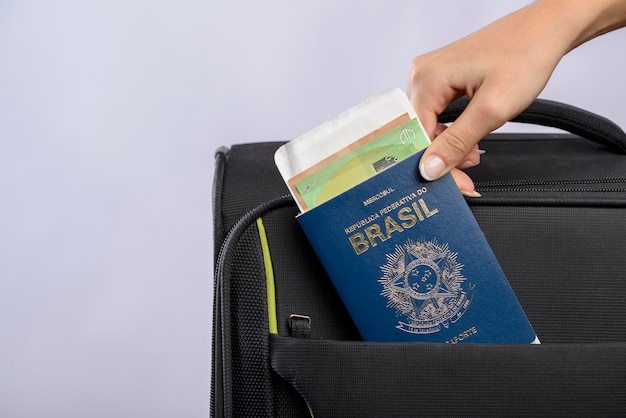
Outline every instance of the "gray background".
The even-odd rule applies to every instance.
[[[291,139],[378,91],[405,86],[410,58],[456,39],[527,3],[453,0],[428,1],[223,1],[203,0],[154,1],[0,0],[0,417],[202,417],[208,412],[212,267],[211,186],[214,150],[219,146],[243,142]],[[590,42],[565,58],[542,96],[586,108],[626,126],[626,112],[621,104],[626,94],[626,30]],[[508,130],[532,129],[506,125]]]

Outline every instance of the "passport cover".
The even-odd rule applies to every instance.
[[[394,165],[328,201],[298,216],[298,220],[365,341],[411,341],[457,343],[536,343],[536,335],[466,202],[450,174],[432,182],[426,182],[419,176],[418,165],[422,151]]]

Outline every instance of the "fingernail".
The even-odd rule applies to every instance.
[[[461,169],[465,169],[469,168],[474,167],[478,164],[471,161],[467,160],[459,166],[457,167]]]
[[[462,189],[461,193],[465,196],[473,198],[478,198],[482,195],[475,190],[471,191],[463,191]]]
[[[432,155],[427,157],[425,161],[420,164],[420,172],[423,178],[429,181],[435,180],[440,177],[444,170],[445,170],[446,166],[442,159],[436,156]]]
[[[481,149],[477,149],[478,154],[479,154],[481,155],[486,153],[486,151]]]

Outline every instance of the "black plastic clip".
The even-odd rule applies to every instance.
[[[310,338],[311,330],[311,318],[308,316],[296,314],[290,315],[288,320],[290,332],[290,337],[305,338]]]

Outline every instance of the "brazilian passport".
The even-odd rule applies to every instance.
[[[420,176],[418,166],[423,150],[395,164],[327,201],[300,214],[297,218],[364,340],[369,341],[413,341],[451,343],[539,343],[536,335],[466,202],[449,174],[438,180],[426,182]]]

